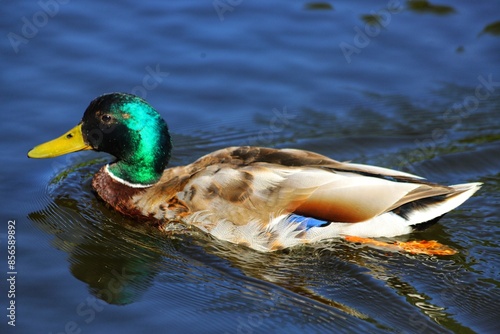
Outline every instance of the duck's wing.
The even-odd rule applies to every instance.
[[[465,191],[465,188],[448,187],[430,183],[415,175],[379,167],[358,164],[339,162],[322,155],[306,151],[291,149],[276,149],[253,147],[230,147],[205,156],[189,166],[168,170],[153,194],[146,196],[160,205],[165,188],[176,195],[168,201],[181,205],[186,208],[185,212],[205,212],[211,215],[214,221],[227,220],[237,225],[244,225],[251,221],[256,221],[262,224],[268,223],[270,218],[289,213],[293,213],[330,222],[343,222],[350,223],[366,221],[383,213],[403,207],[407,204],[427,199],[441,201]],[[176,170],[174,180],[167,172]]]
[[[190,205],[194,208],[217,207],[224,217],[232,216],[237,224],[244,224],[253,217],[258,220],[268,221],[270,215],[277,215],[288,212],[327,221],[340,222],[359,222],[364,221],[412,202],[427,198],[439,200],[459,193],[464,190],[430,183],[415,175],[380,167],[341,162],[313,152],[293,149],[276,149],[253,147],[232,147],[215,152],[200,159],[192,165],[193,176],[186,186],[186,190],[181,196],[183,200],[190,199]]]
[[[303,169],[292,175],[283,183],[283,187],[288,187],[298,189],[308,189],[308,195],[297,202],[297,206],[293,208],[293,212],[300,215],[332,222],[359,222],[367,220],[388,211],[399,201],[404,201],[405,197],[413,192],[417,192],[421,185],[407,182],[397,182],[374,176],[363,175],[356,172],[338,171],[331,169],[326,171],[321,169],[310,168]],[[435,192],[443,193],[444,189]],[[309,185],[313,188],[305,188]]]

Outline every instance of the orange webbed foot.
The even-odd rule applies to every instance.
[[[427,241],[427,240],[414,241],[404,242],[394,241],[396,242],[384,242],[369,238],[365,238],[353,236],[345,236],[344,239],[350,242],[365,244],[377,247],[379,247],[395,251],[403,251],[415,254],[438,255],[455,255],[457,251],[448,246],[442,244],[434,240]]]

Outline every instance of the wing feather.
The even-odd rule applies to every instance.
[[[412,202],[427,198],[450,197],[465,190],[434,184],[423,180],[418,176],[385,168],[337,161],[316,153],[292,149],[277,149],[253,147],[231,147],[214,152],[199,159],[189,166],[175,168],[165,171],[164,177],[155,191],[142,198],[149,203],[143,206],[150,212],[155,212],[154,208],[161,204],[152,197],[159,197],[157,191],[170,193],[173,197],[169,200],[172,206],[181,205],[191,212],[209,212],[213,220],[227,220],[237,225],[244,225],[250,220],[268,224],[270,216],[277,217],[283,214],[292,213],[327,221],[352,223],[365,221]],[[172,182],[177,178],[183,182]]]
[[[309,196],[301,201],[295,201],[296,207],[292,209],[294,213],[323,220],[337,222],[358,222],[367,220],[387,211],[392,206],[421,185],[417,184],[393,182],[385,179],[358,175],[354,173],[337,173],[315,169],[309,169],[304,171],[300,171],[292,175],[281,186],[299,189],[301,184],[308,184]]]

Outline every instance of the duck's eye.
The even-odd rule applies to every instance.
[[[101,120],[105,123],[109,123],[112,119],[112,117],[110,115],[106,114],[105,114],[101,116]]]

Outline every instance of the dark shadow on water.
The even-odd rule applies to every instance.
[[[325,10],[327,11],[332,10],[334,9],[333,5],[327,2],[309,2],[305,4],[305,9],[310,10]]]
[[[444,5],[434,4],[426,0],[408,0],[407,3],[408,8],[412,11],[419,13],[428,13],[440,15],[446,15],[451,14],[457,12],[452,6]]]
[[[488,34],[492,35],[497,37],[500,36],[500,21],[496,21],[492,23],[487,25],[486,25],[479,35]]]

